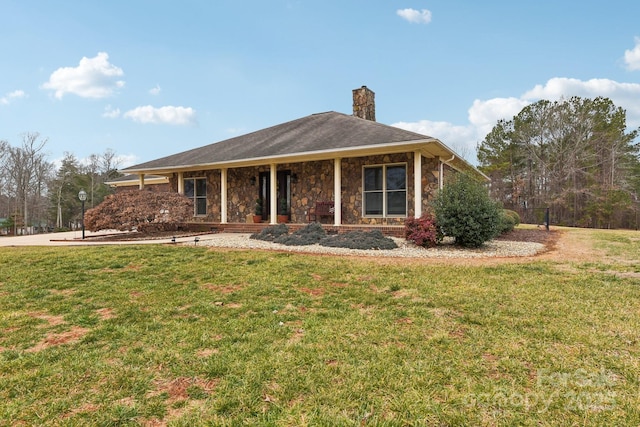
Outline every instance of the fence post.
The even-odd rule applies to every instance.
[[[549,223],[550,221],[550,210],[548,206],[545,211],[545,226],[547,231],[551,230],[550,229]]]

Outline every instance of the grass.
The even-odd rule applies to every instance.
[[[637,275],[639,233],[583,231],[585,241],[603,254],[596,266],[593,262],[563,263],[535,261],[527,263],[480,266],[378,264],[375,260],[250,251],[210,251],[203,247],[129,246],[0,249],[0,426],[21,425],[362,425],[640,425],[640,280]]]

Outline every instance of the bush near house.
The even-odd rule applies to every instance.
[[[323,240],[328,235],[319,223],[311,223],[306,226],[290,234],[286,234],[278,237],[274,242],[290,246],[304,246],[316,244]]]
[[[508,213],[508,210],[502,210],[500,217],[499,228],[499,233],[502,234],[507,233],[513,230],[516,225],[516,221],[513,216]],[[512,212],[514,211],[509,211]]]
[[[291,234],[288,234],[288,227],[284,224],[280,224],[264,228],[260,233],[256,233],[249,236],[253,239],[263,240],[290,246],[304,246],[316,244],[327,247],[369,250],[395,249],[397,246],[393,240],[383,235],[378,229],[370,232],[356,231],[340,234],[328,236],[326,232],[319,223],[311,223]]]
[[[454,237],[456,244],[465,247],[478,247],[500,233],[501,208],[497,203],[491,200],[485,187],[465,174],[457,174],[436,196],[432,204],[438,226],[446,236]]]
[[[419,246],[428,248],[433,247],[440,243],[443,237],[438,228],[436,223],[434,213],[429,212],[422,215],[420,218],[410,217],[405,220],[405,228],[404,233],[406,240],[410,241]]]
[[[127,191],[107,196],[101,204],[87,211],[84,218],[85,227],[91,231],[95,231],[113,229],[123,231],[137,231],[147,233],[163,231],[176,231],[179,225],[191,219],[194,213],[194,209],[192,201],[186,197],[177,193],[167,192],[155,192],[141,190],[137,191]]]
[[[288,234],[289,230],[288,226],[285,224],[277,224],[279,225],[270,226],[263,229],[260,232],[252,234],[250,237],[252,239],[268,241],[272,242],[281,236]]]
[[[521,219],[519,214],[513,210],[505,209],[504,208],[503,213],[511,217],[514,221],[514,225],[516,226],[520,224],[521,223]]]
[[[378,230],[374,230],[369,232],[361,231],[354,231],[346,233],[329,236],[319,242],[320,246],[353,249],[368,250],[387,250],[396,249],[397,245],[392,239],[385,236]]]

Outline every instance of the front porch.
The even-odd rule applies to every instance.
[[[182,228],[189,231],[198,232],[237,233],[257,233],[266,228],[274,225],[267,222],[257,223],[230,223],[208,222],[191,222],[183,225]],[[352,231],[369,231],[378,230],[382,232],[385,236],[403,238],[404,236],[404,225],[343,225],[321,224],[327,233],[346,233]],[[292,232],[305,227],[308,223],[287,223],[287,225]]]

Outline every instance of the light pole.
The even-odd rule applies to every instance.
[[[85,233],[84,216],[84,212],[85,202],[87,198],[87,194],[82,188],[78,194],[79,199],[82,203],[82,239],[85,239]]]

